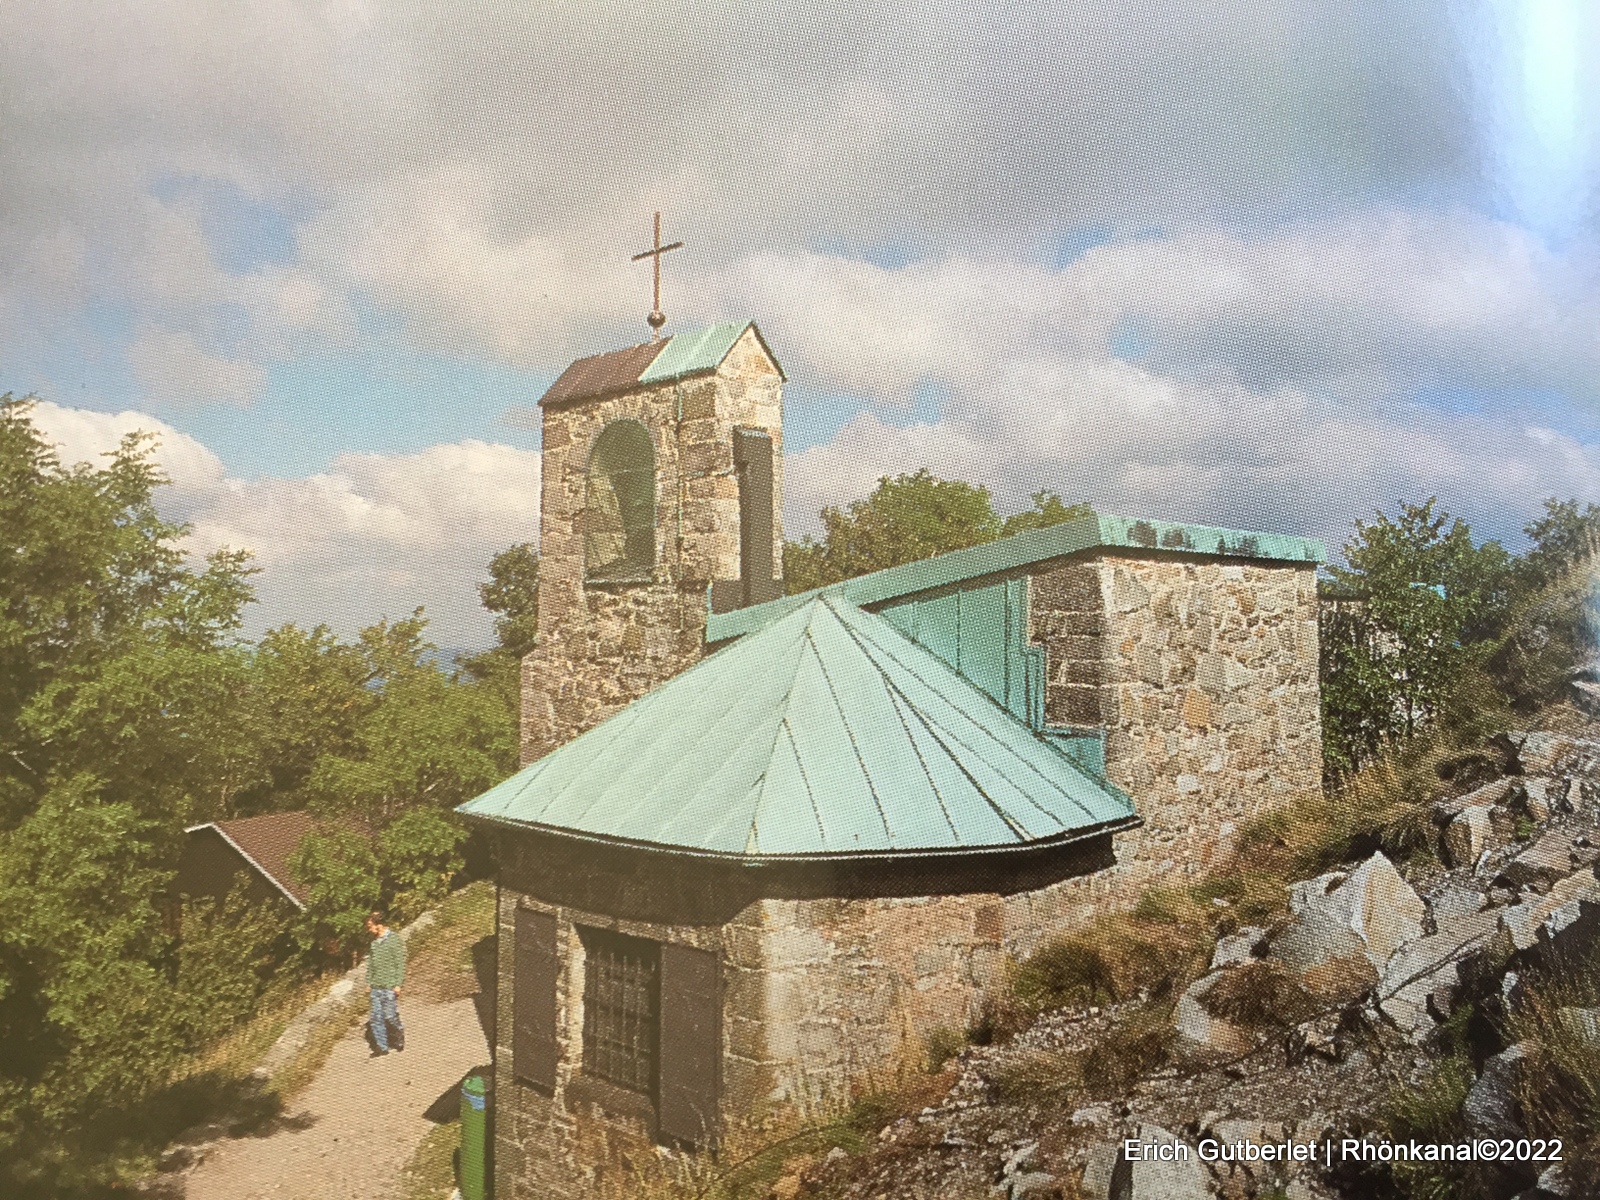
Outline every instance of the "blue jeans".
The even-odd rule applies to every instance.
[[[369,992],[370,1008],[370,1025],[374,1039],[379,1050],[385,1052],[389,1049],[387,1024],[391,1021],[403,1035],[404,1027],[398,1013],[396,993],[393,989],[381,988],[370,988]]]

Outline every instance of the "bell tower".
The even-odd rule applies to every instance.
[[[521,761],[534,762],[701,658],[708,598],[720,612],[782,595],[782,370],[753,322],[732,322],[578,360],[569,366],[540,400],[543,431],[538,645],[522,664]]]

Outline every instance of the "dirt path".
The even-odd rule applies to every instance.
[[[316,1079],[290,1103],[283,1117],[261,1135],[226,1140],[185,1179],[184,1200],[393,1200],[401,1194],[400,1173],[418,1143],[434,1125],[425,1113],[454,1112],[454,1094],[466,1072],[488,1063],[489,1050],[471,999],[434,1001],[402,995],[401,1010],[407,1033],[407,1050],[373,1059],[358,1023],[338,1042]]]

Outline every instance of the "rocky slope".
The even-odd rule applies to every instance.
[[[1174,999],[1050,1012],[1004,1045],[966,1048],[944,1068],[942,1101],[886,1125],[868,1152],[792,1162],[773,1194],[892,1200],[1045,1199],[1186,1200],[1272,1196],[1300,1199],[1395,1195],[1389,1167],[1338,1156],[1348,1137],[1376,1143],[1394,1131],[1381,1120],[1399,1094],[1431,1095],[1447,1055],[1473,1072],[1444,1127],[1452,1141],[1529,1138],[1532,1040],[1516,1040],[1534,985],[1595,950],[1600,918],[1600,740],[1545,733],[1501,735],[1484,755],[1494,777],[1461,794],[1442,794],[1425,814],[1432,850],[1401,870],[1381,853],[1290,887],[1287,915],[1270,926],[1247,927],[1217,941],[1208,971]],[[1592,1185],[1567,1167],[1541,1162],[1471,1166],[1464,1177],[1481,1196],[1576,1199]],[[1226,1147],[1289,1145],[1309,1161],[1201,1161],[1202,1142],[1214,1158]],[[1553,1015],[1582,1044],[1600,1040],[1600,1009],[1568,1004]],[[1127,1152],[1124,1140],[1188,1150]]]

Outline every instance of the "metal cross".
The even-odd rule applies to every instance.
[[[661,214],[657,211],[654,215],[654,243],[653,248],[632,256],[632,261],[640,261],[646,258],[653,258],[653,307],[647,319],[653,333],[653,341],[660,338],[660,330],[666,321],[666,316],[661,310],[660,288],[661,284],[661,254],[684,247],[682,240],[663,246],[661,240]]]

